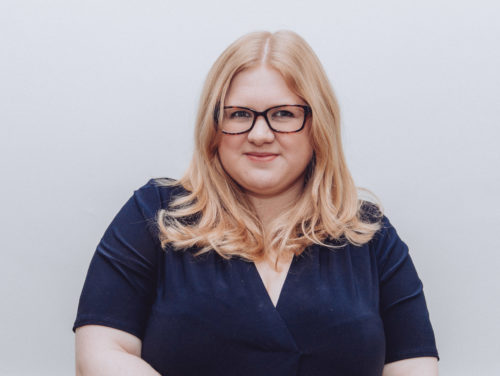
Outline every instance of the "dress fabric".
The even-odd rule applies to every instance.
[[[362,246],[347,245],[335,250],[315,245],[309,247],[300,255],[293,258],[276,307],[272,303],[254,264],[238,258],[226,260],[214,252],[195,257],[195,248],[179,251],[161,249],[154,221],[157,210],[167,207],[173,196],[185,193],[181,188],[160,186],[153,179],[136,191],[118,213],[105,232],[93,256],[80,298],[77,316],[73,329],[88,324],[104,325],[131,333],[142,340],[142,358],[160,373],[167,376],[212,375],[299,375],[380,376],[385,363],[413,357],[429,356],[438,357],[434,335],[424,297],[423,288],[405,244],[384,215],[381,228],[370,242]]]

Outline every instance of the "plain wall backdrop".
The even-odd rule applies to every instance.
[[[500,188],[500,73],[500,4],[496,1],[427,0],[335,1],[246,1],[224,0],[203,1],[115,0],[87,1],[57,0],[0,0],[0,158],[1,164],[0,375],[68,375],[74,373],[74,335],[71,331],[83,282],[93,252],[109,222],[134,191],[152,177],[180,177],[190,161],[195,114],[203,81],[214,59],[235,39],[248,31],[293,29],[308,41],[324,65],[341,105],[343,134],[348,163],[357,184],[370,189],[381,198],[388,216],[408,245],[423,284],[440,354],[440,375],[500,375],[500,283],[499,196]]]

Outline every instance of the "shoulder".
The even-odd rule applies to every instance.
[[[397,236],[397,232],[389,219],[384,213],[380,205],[369,201],[364,201],[360,200],[358,212],[358,218],[363,222],[373,224],[379,224],[379,229],[375,233],[370,243],[377,243],[384,239],[388,237],[392,238]]]
[[[168,208],[169,203],[178,196],[186,195],[187,191],[175,180],[170,178],[163,177],[159,178],[152,178],[145,184],[135,190],[134,189],[133,197],[136,203],[143,211],[148,212],[149,216],[159,210]]]
[[[369,223],[371,224],[381,222],[384,217],[383,212],[381,206],[375,203],[368,201],[364,200],[360,200],[358,204],[359,208],[358,209],[358,218],[363,222]]]
[[[378,268],[381,274],[381,280],[385,279],[387,276],[399,268],[409,257],[409,249],[406,243],[400,238],[396,229],[386,215],[381,213],[376,215],[379,216],[379,229],[377,230],[368,244],[370,250],[377,261]]]
[[[368,243],[370,247],[375,253],[379,260],[383,260],[395,252],[399,252],[403,255],[407,255],[408,251],[406,244],[401,240],[395,228],[387,216],[385,215],[381,206],[369,201],[360,201],[358,215],[361,221],[372,224],[378,224],[379,228]]]

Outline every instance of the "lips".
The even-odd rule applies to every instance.
[[[272,153],[252,152],[248,153],[244,153],[250,160],[260,162],[265,162],[270,161],[274,159],[278,156],[278,154]]]

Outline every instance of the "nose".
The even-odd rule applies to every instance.
[[[255,123],[252,129],[248,134],[248,141],[257,145],[261,145],[267,143],[273,142],[275,137],[274,132],[270,128],[267,123],[263,115],[256,117]]]

